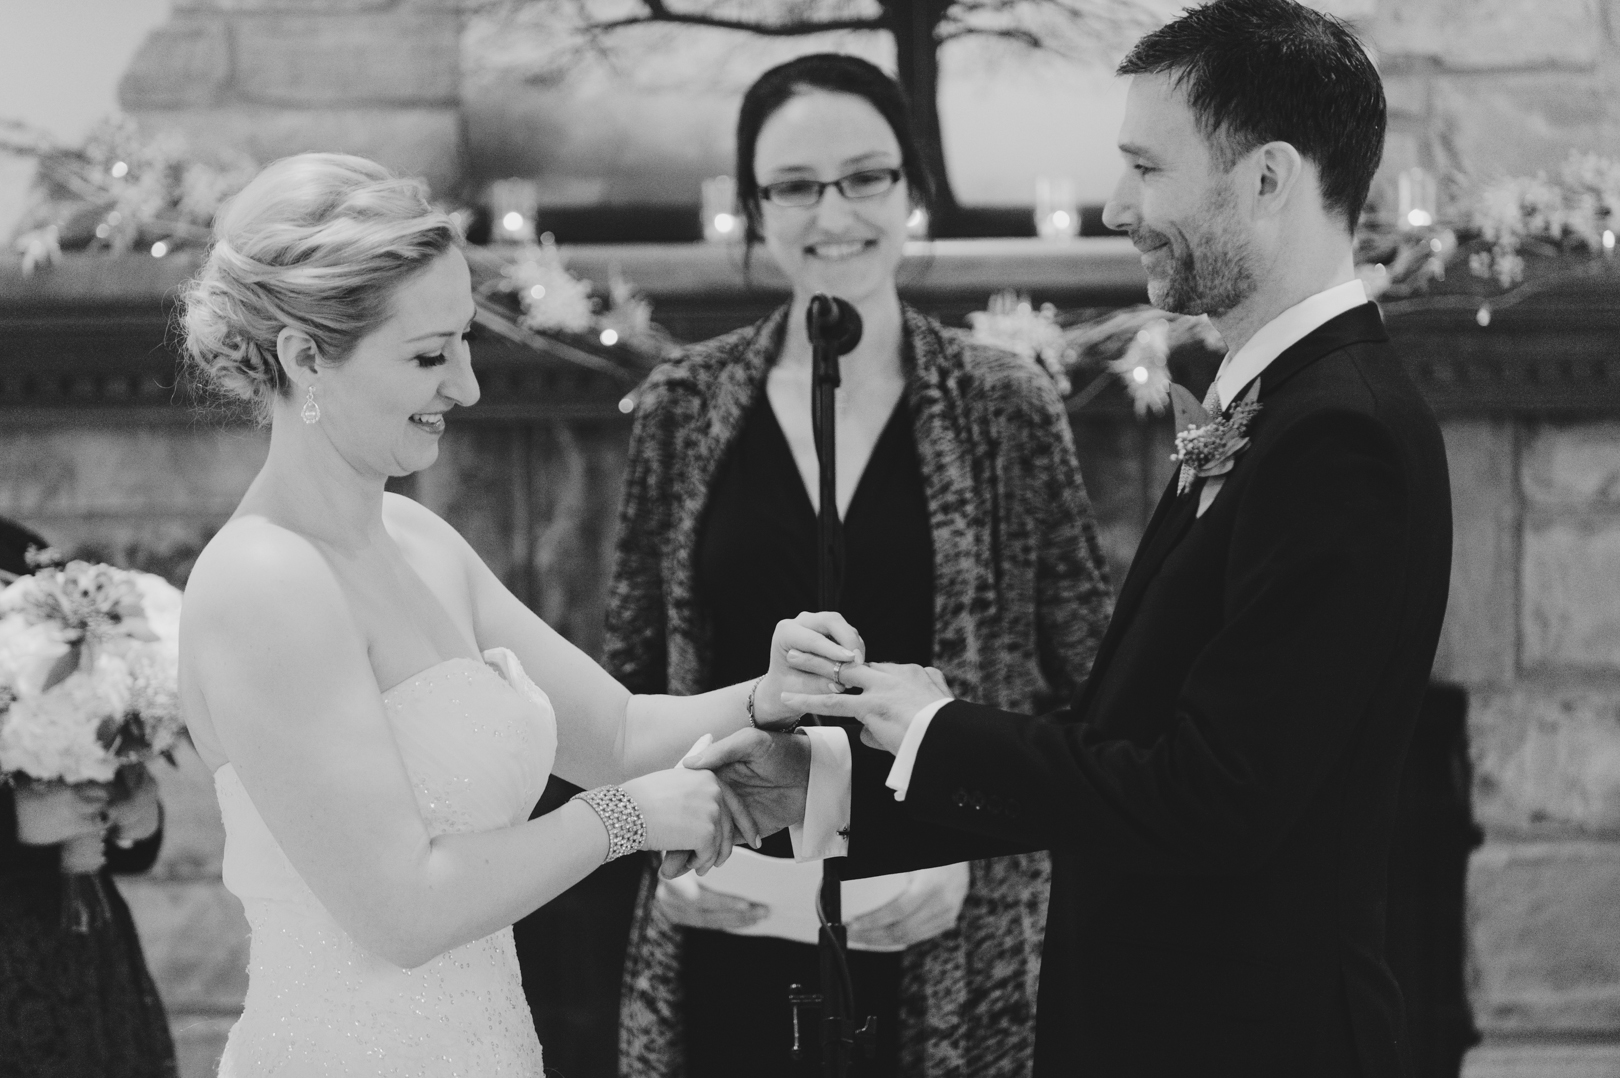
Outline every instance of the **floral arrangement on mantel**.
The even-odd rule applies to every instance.
[[[1620,221],[1620,162],[1594,154],[1574,152],[1554,175],[1499,178],[1478,187],[1448,215],[1452,222],[1394,222],[1368,214],[1357,237],[1357,271],[1371,296],[1392,313],[1434,307],[1474,307],[1477,324],[1488,327],[1494,313],[1571,279],[1613,272]],[[1064,314],[1048,303],[1037,308],[1027,296],[1004,292],[992,296],[985,310],[968,315],[974,337],[1018,353],[1048,372],[1073,411],[1088,402],[1116,378],[1121,381],[1139,416],[1164,414],[1169,402],[1170,358],[1177,350],[1199,348],[1217,357],[1225,348],[1207,318],[1169,315],[1146,306],[1129,307],[1097,318]],[[1461,262],[1479,285],[1461,294],[1453,287],[1438,295],[1433,291]],[[1527,280],[1527,256],[1548,260],[1549,268]]]
[[[138,249],[160,258],[181,247],[206,245],[214,213],[222,202],[244,186],[258,168],[247,155],[224,153],[199,155],[174,133],[146,139],[128,118],[114,117],[97,124],[81,147],[67,148],[19,124],[0,121],[0,150],[37,158],[39,165],[34,202],[26,210],[13,246],[22,256],[25,274],[55,262],[65,250],[97,250],[116,254]]]
[[[1050,302],[1036,309],[1027,297],[1008,291],[992,295],[986,309],[967,316],[975,339],[1007,349],[1041,366],[1053,379],[1061,396],[1068,398],[1071,411],[1084,406],[1114,380],[1121,382],[1138,416],[1163,414],[1170,401],[1170,358],[1174,352],[1189,347],[1217,353],[1221,347],[1220,337],[1206,318],[1172,315],[1142,304],[1103,315],[1067,323]]]
[[[1620,163],[1597,154],[1572,152],[1559,171],[1527,177],[1501,177],[1478,186],[1438,222],[1386,221],[1365,225],[1358,235],[1358,271],[1371,295],[1390,309],[1403,311],[1436,306],[1476,307],[1477,324],[1488,326],[1493,313],[1574,278],[1610,272],[1620,223]],[[1466,294],[1432,295],[1436,284],[1447,281],[1461,263],[1479,283]],[[1527,258],[1560,259],[1557,268],[1527,277]]]
[[[475,289],[481,298],[498,300],[509,317],[525,330],[625,356],[646,369],[667,357],[678,347],[666,331],[652,320],[652,304],[615,267],[605,290],[568,270],[564,255],[549,233],[544,233],[539,244],[529,244],[505,251],[493,247],[474,257]]]
[[[32,203],[25,212],[13,242],[26,275],[56,263],[66,250],[120,254],[135,251],[161,258],[180,248],[207,246],[213,218],[221,204],[247,184],[259,168],[246,154],[199,154],[175,133],[146,138],[129,118],[113,117],[99,124],[80,147],[63,147],[41,133],[14,122],[0,120],[0,150],[36,158],[40,165]],[[548,242],[518,249],[516,256],[481,259],[469,249],[476,271],[482,266],[481,297],[492,298],[499,317],[526,331],[565,341],[593,353],[609,352],[648,367],[668,354],[674,343],[651,319],[651,304],[618,272],[603,290],[569,272],[555,243]],[[471,211],[452,209],[466,224]]]

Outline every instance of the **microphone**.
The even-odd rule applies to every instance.
[[[846,300],[818,292],[811,298],[806,315],[808,337],[813,346],[831,347],[835,356],[847,354],[857,346],[862,336],[862,320],[855,307]]]

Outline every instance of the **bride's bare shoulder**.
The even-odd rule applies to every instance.
[[[247,515],[230,520],[206,545],[187,580],[184,612],[194,624],[226,620],[239,624],[245,619],[274,619],[281,613],[298,613],[301,621],[343,602],[340,587],[326,560],[308,539],[263,517]]]
[[[385,494],[383,500],[383,517],[391,531],[407,533],[410,537],[418,540],[464,546],[464,541],[458,532],[446,521],[426,506],[406,496],[390,492]]]
[[[383,502],[383,517],[389,531],[396,539],[408,545],[430,560],[443,564],[451,562],[465,563],[468,558],[476,556],[467,540],[450,524],[427,507],[403,495],[386,493]]]

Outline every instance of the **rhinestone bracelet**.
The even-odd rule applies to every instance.
[[[604,863],[641,850],[646,838],[646,827],[644,819],[634,800],[619,786],[612,785],[599,787],[576,794],[571,800],[582,800],[595,811],[609,834],[609,847]]]

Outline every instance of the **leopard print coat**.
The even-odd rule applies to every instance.
[[[1028,361],[971,340],[908,307],[904,312],[906,396],[924,477],[936,562],[933,660],[959,696],[1017,711],[1038,711],[1069,697],[1086,673],[1109,616],[1111,596],[1065,410],[1048,377]],[[608,609],[605,666],[634,692],[694,694],[705,685],[709,655],[704,607],[694,589],[695,546],[711,480],[781,350],[787,307],[756,324],[691,347],[652,373],[639,398],[624,492]],[[908,1078],[1027,1078],[1031,1067],[1035,998],[1050,873],[1045,853],[973,862],[971,886],[956,928],[903,952],[901,980],[901,1073]],[[621,992],[620,1071],[623,1078],[684,1078],[679,977],[682,933],[652,906],[650,873],[638,901]]]

